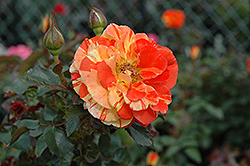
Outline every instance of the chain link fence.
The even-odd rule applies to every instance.
[[[102,10],[107,17],[107,21],[119,24],[125,24],[129,26],[136,32],[155,33],[160,37],[160,44],[171,46],[178,36],[183,36],[186,43],[192,45],[214,46],[215,38],[219,38],[224,45],[229,49],[233,49],[239,52],[245,52],[249,47],[250,41],[249,18],[249,0],[72,0],[68,1],[60,1],[67,5],[68,11],[66,15],[56,15],[58,25],[66,38],[71,31],[83,33],[92,34],[92,30],[88,26],[89,6],[92,4]],[[0,0],[0,43],[6,46],[20,44],[37,43],[39,39],[43,36],[38,28],[41,21],[41,17],[49,14],[54,5],[59,0],[46,0],[42,1],[34,0]],[[184,11],[186,15],[186,19],[185,26],[178,30],[166,29],[161,21],[161,16],[164,10],[173,8],[180,9]],[[177,49],[178,45],[173,47]],[[179,45],[183,44],[180,41]]]

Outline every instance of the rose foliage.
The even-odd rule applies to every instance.
[[[49,51],[41,44],[27,59],[23,60],[17,57],[7,56],[1,56],[0,61],[7,65],[0,66],[2,70],[11,73],[4,75],[4,88],[8,87],[4,95],[4,100],[1,105],[0,143],[1,161],[6,165],[63,165],[121,165],[134,163],[136,159],[130,156],[128,148],[137,147],[133,140],[139,145],[153,147],[153,139],[158,133],[151,124],[157,117],[159,113],[166,114],[168,107],[172,100],[170,90],[175,86],[178,72],[178,65],[175,57],[170,49],[159,45],[145,34],[141,33],[135,34],[129,27],[110,24],[101,35],[89,39],[83,34],[78,34],[63,44],[55,40],[61,38],[55,37],[54,31],[48,30],[49,37],[45,34],[45,40],[49,39],[49,45],[57,44],[54,63],[50,54],[54,47],[47,47]],[[57,24],[52,12],[53,21],[50,29]],[[10,75],[17,77],[13,83],[10,79]],[[78,47],[77,52],[73,49]],[[60,51],[60,58],[57,57]]]

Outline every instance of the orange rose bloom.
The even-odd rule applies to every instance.
[[[119,26],[115,24],[110,24],[106,29],[101,36],[97,36],[90,39],[85,39],[76,52],[74,56],[74,61],[70,68],[72,83],[77,94],[84,100],[89,112],[96,118],[100,119],[105,124],[124,128],[131,125],[135,120],[145,127],[156,119],[159,112],[164,114],[168,111],[168,106],[171,102],[171,94],[169,90],[175,86],[178,72],[178,67],[176,59],[171,50],[166,47],[163,47],[157,44],[144,33],[135,34],[128,26]]]
[[[156,166],[157,163],[159,159],[159,155],[155,152],[149,152],[147,156],[147,165],[152,166]]]
[[[181,10],[175,9],[171,9],[169,10],[165,10],[162,15],[161,19],[163,23],[164,23],[167,28],[171,28],[178,29],[182,27],[184,25],[185,21],[185,13]]]

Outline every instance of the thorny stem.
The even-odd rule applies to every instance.
[[[59,124],[55,124],[52,120],[52,125],[54,126],[58,126],[56,127],[61,126],[65,124],[65,122]]]
[[[72,88],[68,82],[67,82],[64,74],[61,68],[61,72],[60,70],[59,72],[53,69],[54,73],[56,73],[57,74],[59,78],[61,83],[69,90],[72,90]],[[58,56],[55,57],[54,55],[54,58],[56,65],[63,65],[63,63],[59,60]]]

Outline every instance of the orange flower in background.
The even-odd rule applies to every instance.
[[[198,55],[200,51],[200,47],[196,45],[197,46],[192,46],[190,52],[190,56],[192,60],[196,60]]]
[[[74,56],[74,61],[70,68],[72,83],[77,94],[84,100],[89,112],[96,118],[100,119],[105,124],[124,128],[131,125],[135,120],[145,127],[156,119],[160,111],[164,115],[168,109],[168,105],[172,102],[170,90],[175,86],[178,72],[178,65],[175,57],[170,49],[157,44],[144,33],[135,34],[128,26],[119,26],[115,24],[110,24],[106,29],[101,36],[97,36],[90,39],[85,39],[76,52]]]
[[[54,6],[54,10],[55,14],[60,15],[66,15],[68,11],[68,10],[67,6],[63,3],[61,2],[57,2]]]
[[[169,10],[165,10],[162,15],[161,19],[163,23],[164,23],[167,28],[170,28],[179,29],[184,25],[185,21],[185,13],[181,10],[175,9],[171,9]]]
[[[39,26],[39,29],[43,34],[46,33],[50,26],[50,17],[46,16],[47,17],[42,18],[42,21]]]
[[[250,58],[246,60],[247,68],[248,73],[250,73]]]
[[[159,155],[155,152],[149,152],[147,155],[147,165],[152,166],[156,166],[159,159]]]

